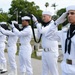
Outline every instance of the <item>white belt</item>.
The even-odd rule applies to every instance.
[[[48,52],[52,50],[49,48],[44,48],[44,50],[43,48],[44,52]]]

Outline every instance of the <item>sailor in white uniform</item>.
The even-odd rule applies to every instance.
[[[4,73],[7,72],[7,65],[5,55],[4,53],[5,47],[6,36],[4,35],[0,32],[0,73]],[[8,23],[4,22],[2,22],[0,23],[1,27],[3,25],[4,26]]]
[[[32,67],[31,62],[31,58],[32,48],[30,43],[32,36],[32,30],[30,24],[29,26],[30,17],[26,16],[22,17],[22,25],[23,27],[21,31],[17,30],[14,26],[14,21],[12,24],[13,32],[19,37],[20,41],[20,45],[19,56],[20,66],[20,70],[21,74],[19,75],[25,75],[26,72],[27,74],[28,75],[33,75]]]
[[[47,37],[44,36],[47,34],[47,32],[52,23],[54,23],[54,21],[52,20],[52,15],[50,11],[45,11],[42,13],[42,20],[43,20],[43,22],[42,25],[38,23],[36,17],[34,15],[32,15],[33,16],[33,20],[35,23],[37,27],[38,30],[40,35],[42,35],[41,41],[42,40],[42,47],[43,47],[43,52],[42,52],[42,75],[49,75],[48,73],[49,73],[50,70],[51,75],[60,75],[58,73],[57,59],[58,59],[58,42],[57,41],[52,41],[52,40],[47,39]],[[57,28],[55,29],[57,31]],[[43,26],[42,26],[43,25]]]
[[[63,60],[61,64],[62,74],[63,75],[75,75],[75,5],[71,5],[73,6],[69,6],[66,8],[66,12],[61,15],[55,22],[56,23],[52,24],[51,28],[50,26],[48,33],[47,31],[48,35],[47,33],[46,37],[51,40],[56,40],[61,41],[63,56]],[[64,22],[66,19],[66,15],[68,19],[69,24],[70,22],[70,27],[68,28],[63,29],[60,31],[55,31],[55,29],[59,24]],[[55,38],[52,38],[53,37]]]
[[[8,75],[17,75],[17,67],[15,57],[15,55],[17,51],[17,46],[16,45],[18,38],[11,30],[6,30],[1,27],[0,26],[0,31],[5,35],[6,35],[8,40],[6,41],[8,41],[7,45],[8,57],[8,61],[9,59],[8,63],[9,61],[10,71]]]

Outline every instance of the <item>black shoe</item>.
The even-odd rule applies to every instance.
[[[1,71],[0,74],[6,73],[8,71]]]

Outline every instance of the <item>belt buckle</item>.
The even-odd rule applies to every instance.
[[[72,60],[68,59],[66,59],[66,63],[72,65]]]
[[[44,48],[45,53],[46,51],[46,49]]]
[[[21,46],[21,43],[19,43],[19,46]]]
[[[49,50],[49,48],[45,48],[47,49],[44,48],[45,53],[46,52],[50,51]]]

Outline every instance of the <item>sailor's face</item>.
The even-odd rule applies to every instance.
[[[22,21],[22,26],[26,26],[27,25],[27,21],[23,20]]]
[[[72,24],[75,24],[75,10],[72,10],[68,11],[68,15],[67,13],[68,17],[68,21]]]
[[[45,14],[41,16],[43,17],[42,18],[43,22],[47,23],[48,22],[51,20],[51,16],[46,14]]]

